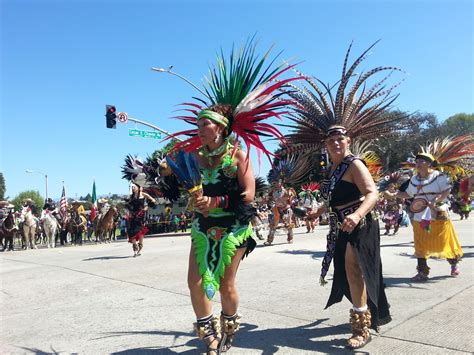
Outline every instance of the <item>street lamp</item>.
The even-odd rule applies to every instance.
[[[48,175],[42,172],[34,170],[33,170],[28,169],[24,171],[27,173],[37,173],[43,175],[45,178],[45,183],[46,191],[45,196],[46,194],[46,201],[48,198]]]
[[[156,67],[152,67],[151,70],[158,72],[161,72],[168,73],[168,74],[176,76],[183,80],[192,86],[202,94],[207,97],[208,95],[202,90],[189,80],[183,76],[175,72],[174,72],[170,70],[174,67],[172,65],[167,68],[168,69]]]

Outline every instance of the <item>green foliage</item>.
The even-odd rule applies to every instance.
[[[92,197],[90,193],[89,193],[85,196],[81,196],[79,199],[79,200],[84,201],[91,202],[92,204]]]
[[[5,197],[6,188],[5,184],[5,180],[3,175],[4,174],[0,172],[0,200],[3,200]]]
[[[157,160],[155,159],[160,158],[165,155],[179,142],[178,139],[174,138],[172,138],[165,147],[162,148],[155,151],[152,155],[152,159]]]
[[[15,210],[20,211],[23,206],[24,200],[29,199],[33,200],[32,212],[36,215],[38,215],[41,211],[43,207],[44,203],[44,199],[40,194],[38,191],[30,190],[19,193],[11,202],[15,206]]]
[[[459,113],[450,117],[445,121],[443,123],[440,128],[445,136],[456,136],[464,134],[474,133],[474,114]]]

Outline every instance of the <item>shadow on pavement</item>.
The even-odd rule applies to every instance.
[[[349,335],[349,329],[342,326],[328,326],[321,324],[329,319],[321,319],[309,324],[292,328],[277,328],[258,330],[258,326],[251,324],[243,323],[237,337],[234,342],[234,347],[228,353],[245,353],[245,350],[260,350],[263,355],[273,354],[278,351],[279,347],[283,347],[297,350],[310,351],[317,351],[325,353],[353,353],[343,348]],[[165,348],[134,348],[112,353],[115,354],[146,354],[150,353],[169,354],[181,353],[184,354],[194,354],[205,349],[203,343],[195,338],[184,343]],[[113,336],[140,334],[169,336],[173,336],[176,342],[181,336],[194,337],[194,333],[177,332],[169,331],[146,331],[144,332],[121,332],[113,333]],[[195,348],[185,351],[176,351],[172,349],[184,346]],[[318,340],[318,338],[329,337],[335,336],[341,339],[331,340]]]
[[[390,277],[384,276],[384,283],[387,288],[392,287],[410,288],[417,289],[427,289],[422,285],[426,285],[447,279],[452,278],[449,274],[444,276],[440,276],[430,277],[428,281],[422,282],[413,282],[410,277]]]
[[[48,355],[55,354],[59,354],[62,353],[55,350],[54,350],[52,346],[50,351],[44,351],[34,348],[21,347],[19,346],[18,348],[23,350],[29,352],[40,355]]]
[[[278,253],[296,255],[311,255],[312,259],[316,259],[323,258],[325,254],[325,252],[320,251],[316,251],[304,249],[300,250],[290,250],[278,251]]]
[[[84,259],[81,261],[86,261],[101,260],[105,260],[120,259],[133,258],[133,255],[128,255],[130,256],[110,256],[96,257]]]

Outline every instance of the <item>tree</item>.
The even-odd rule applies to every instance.
[[[19,193],[12,201],[12,203],[15,207],[15,211],[16,210],[20,211],[23,205],[25,199],[30,199],[33,201],[32,212],[36,215],[38,215],[41,211],[43,207],[44,202],[44,198],[42,197],[38,191],[30,190]]]
[[[5,185],[5,180],[3,175],[4,174],[0,172],[0,200],[3,200],[5,197],[6,188]]]
[[[155,151],[152,155],[152,159],[160,158],[168,153],[179,141],[178,139],[174,138],[172,138],[165,147],[162,148]]]
[[[80,201],[84,201],[91,202],[92,200],[92,198],[89,192],[86,196],[80,196],[79,199]]]
[[[474,133],[474,114],[459,113],[450,117],[445,121],[443,123],[440,128],[443,136],[456,136],[465,134]]]
[[[419,150],[419,146],[427,143],[440,135],[440,127],[434,114],[428,113],[416,113],[408,116],[409,127],[403,131],[401,131],[399,136],[395,137],[383,137],[377,138],[374,142],[373,150],[380,158],[383,166],[386,171],[394,171],[400,168],[400,163],[404,162],[410,157],[416,154]]]

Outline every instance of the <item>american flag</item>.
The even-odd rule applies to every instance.
[[[63,185],[62,193],[60,201],[60,214],[63,220],[66,214],[67,206],[67,201],[65,193],[65,188]]]

